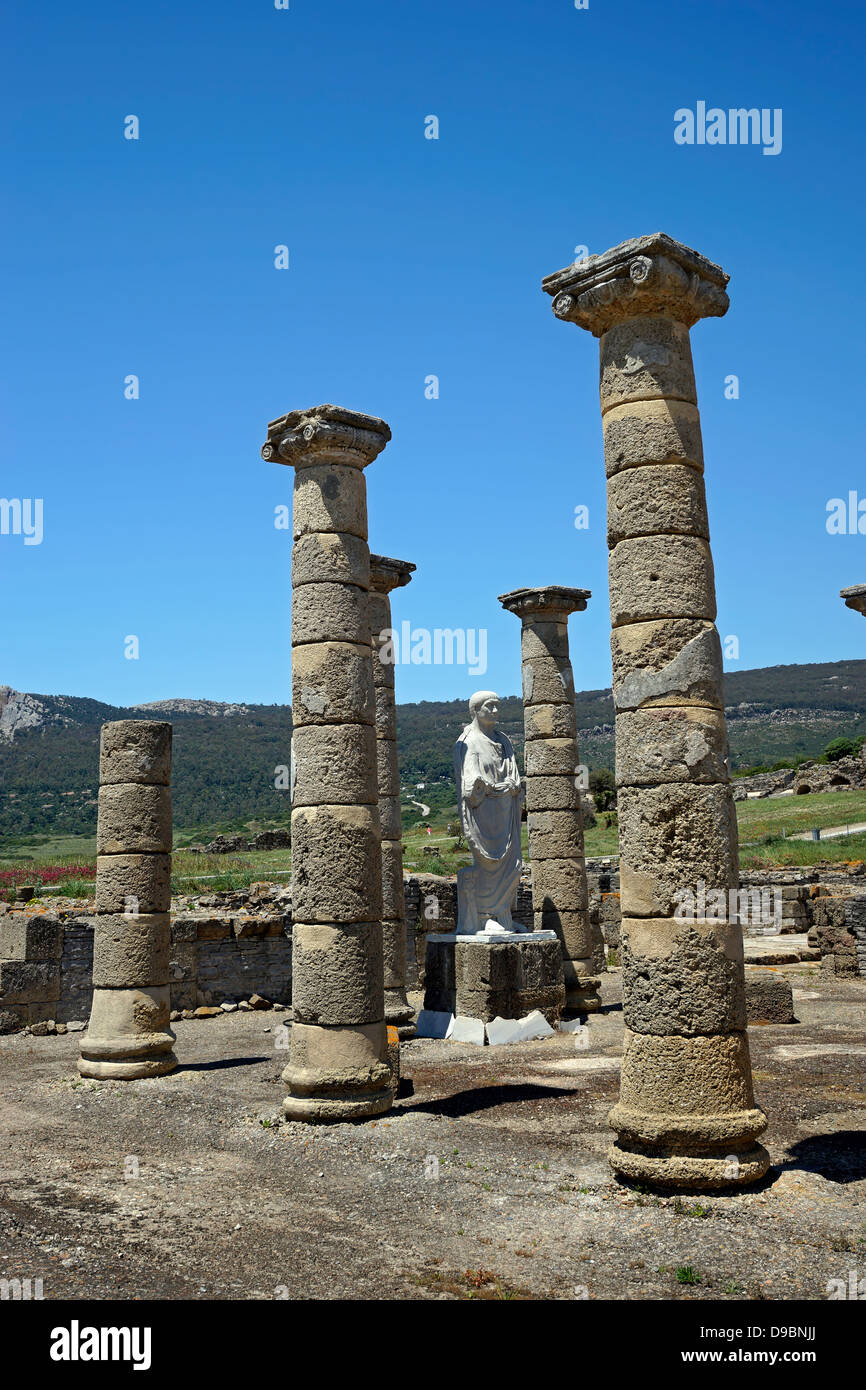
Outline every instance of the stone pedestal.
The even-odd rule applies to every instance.
[[[406,996],[407,951],[402,859],[402,826],[397,738],[391,607],[390,594],[393,589],[407,585],[416,567],[411,563],[377,555],[371,555],[370,617],[373,645],[373,678],[376,700],[376,729],[379,808],[382,836],[383,906],[382,914],[385,1014],[386,1024],[397,1028],[400,1039],[407,1040],[416,1035],[413,1011]]]
[[[391,435],[388,426],[377,418],[326,405],[288,414],[270,424],[262,457],[295,468],[292,573],[292,685],[294,786],[292,796],[293,1010],[289,1063],[282,1075],[290,1090],[283,1107],[288,1118],[312,1121],[340,1121],[377,1115],[391,1107],[395,1085],[388,1059],[383,987],[382,918],[382,866],[369,596],[370,577],[364,468],[382,451]]]
[[[163,1074],[176,1068],[170,1019],[169,957],[170,939],[170,888],[172,833],[170,782],[172,724],[146,720],[123,720],[103,725],[101,736],[97,845],[96,918],[93,971],[93,1004],[87,1032],[83,1035],[78,1069],[81,1075],[92,1078],[133,1079]]]
[[[529,853],[532,873],[535,930],[554,930],[562,945],[568,1013],[595,1012],[601,1008],[597,973],[605,968],[604,943],[598,924],[590,919],[585,867],[573,672],[569,656],[567,621],[572,612],[585,610],[590,593],[586,590],[555,586],[520,589],[498,597],[502,606],[522,619],[521,633]]]
[[[754,1101],[746,1026],[742,932],[737,922],[694,919],[699,893],[738,887],[737,826],[728,773],[721,658],[703,478],[703,450],[688,329],[700,318],[727,312],[726,275],[719,267],[665,235],[635,239],[545,279],[556,316],[600,337],[600,384],[608,494],[608,531],[622,904],[623,1004],[626,1027],[620,1101],[610,1116],[618,1137],[609,1157],[618,1173],[642,1181],[699,1188],[749,1183],[765,1174],[770,1158],[756,1140],[767,1120]]]
[[[427,938],[424,1009],[435,1012],[444,1012],[489,1022],[496,1018],[519,1019],[537,1008],[554,1027],[563,1012],[566,1000],[562,960],[557,936],[553,931],[541,933],[509,933],[492,939],[479,935],[432,934]]]

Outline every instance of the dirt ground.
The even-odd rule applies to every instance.
[[[403,1047],[403,1068],[415,1089],[376,1123],[317,1128],[281,1120],[286,1013],[239,1013],[175,1024],[181,1069],[169,1077],[131,1083],[82,1081],[74,1070],[80,1036],[0,1037],[0,1278],[43,1278],[45,1299],[506,1298],[529,1299],[826,1299],[828,1280],[866,1276],[866,981],[837,982],[802,964],[784,969],[794,985],[798,1023],[750,1029],[756,1091],[771,1120],[766,1140],[775,1166],[760,1188],[727,1195],[659,1196],[620,1185],[608,1170],[606,1116],[617,1095],[622,1031],[618,973],[604,979],[605,1011],[589,1019],[590,1048],[579,1050],[572,1035],[496,1048],[417,1040]]]

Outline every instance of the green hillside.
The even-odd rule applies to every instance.
[[[289,763],[291,712],[288,706],[246,706],[226,715],[218,705],[199,711],[128,710],[79,697],[35,696],[43,708],[43,722],[38,727],[17,729],[12,740],[0,739],[0,838],[6,840],[43,834],[93,834],[96,822],[99,726],[105,721],[126,717],[171,718],[174,728],[173,800],[176,826],[192,835],[203,829],[241,829],[249,822],[288,824],[288,792],[274,789],[276,769]],[[832,738],[866,733],[866,660],[824,664],[788,665],[726,674],[725,691],[733,769],[781,760],[817,756]],[[452,746],[468,717],[465,701],[425,702],[397,706],[402,779],[407,789],[425,785],[410,795],[437,811],[452,805]],[[576,695],[581,759],[590,767],[613,766],[613,706],[610,691],[596,690]],[[501,724],[522,756],[522,705],[518,696],[503,698]]]

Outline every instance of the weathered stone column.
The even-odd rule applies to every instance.
[[[416,1036],[412,1007],[406,997],[407,946],[403,880],[402,829],[395,693],[390,593],[394,588],[407,586],[416,567],[413,563],[372,554],[371,566],[370,616],[373,642],[373,677],[376,701],[376,730],[379,808],[382,838],[383,905],[382,916],[385,1006],[385,1023],[396,1027],[402,1041]]]
[[[606,966],[601,932],[590,924],[585,866],[573,673],[568,651],[568,614],[585,610],[590,591],[559,586],[519,589],[498,597],[502,606],[522,619],[521,637],[529,852],[532,873],[534,930],[555,930],[561,942],[566,991],[566,1005],[568,1012],[594,1012],[600,1009],[597,972]]]
[[[380,1114],[392,1105],[394,1086],[388,1061],[383,989],[381,836],[378,805],[373,659],[369,605],[370,570],[364,468],[382,451],[391,435],[387,424],[376,418],[326,405],[292,412],[270,424],[262,457],[295,468],[292,573],[292,697],[294,782],[292,796],[293,1014],[289,1063],[282,1075],[290,1090],[283,1107],[287,1117],[312,1121],[340,1121]]]
[[[545,279],[556,316],[585,328],[601,339],[601,399],[608,492],[608,532],[623,927],[623,988],[626,1029],[620,1100],[610,1117],[618,1136],[610,1155],[613,1168],[631,1178],[685,1186],[713,1187],[754,1181],[767,1171],[769,1156],[756,1141],[767,1120],[754,1101],[745,1014],[742,930],[727,909],[729,891],[738,887],[737,822],[729,784],[721,659],[703,479],[703,452],[688,329],[701,318],[727,312],[726,275],[718,266],[662,234],[633,240]],[[725,906],[717,918],[702,906],[722,896]]]
[[[866,585],[854,585],[840,591],[840,596],[844,601],[846,606],[863,615],[866,615]]]
[[[78,1069],[83,1077],[129,1079],[159,1075],[173,1070],[178,1063],[172,1051],[175,1038],[170,1028],[169,950],[170,946],[170,889],[172,834],[170,779],[172,724],[147,720],[125,720],[104,724],[101,733],[97,844],[96,916],[93,974],[93,1005],[87,1032],[83,1035]]]

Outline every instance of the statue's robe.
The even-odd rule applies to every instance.
[[[465,874],[458,931],[483,931],[488,921],[497,922],[507,930],[522,929],[512,922],[511,911],[517,892],[521,869],[521,809],[520,778],[511,742],[497,729],[489,737],[474,724],[467,725],[455,746],[455,770],[461,826],[474,859],[474,869]],[[477,778],[483,779],[487,789],[477,796],[473,790]]]

